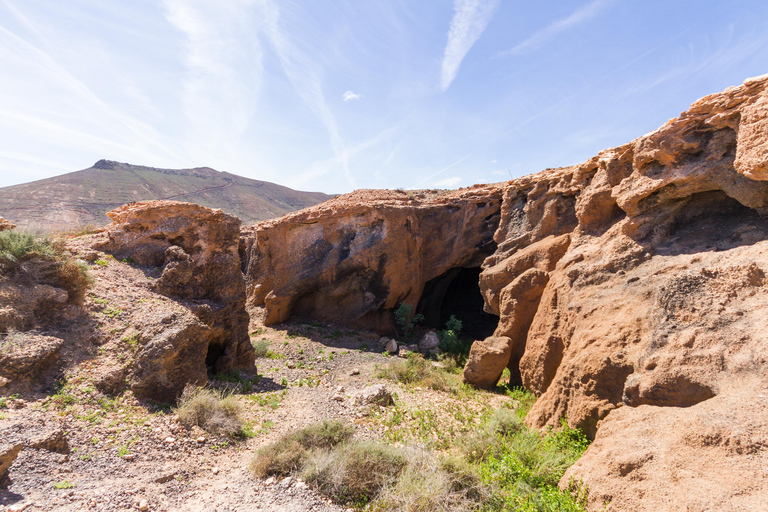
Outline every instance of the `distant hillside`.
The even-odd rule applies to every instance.
[[[251,224],[320,203],[332,197],[322,193],[298,191],[272,183],[250,179],[205,167],[179,170],[159,169],[104,160],[100,160],[91,168],[51,178],[14,186],[0,188],[0,214],[21,228],[40,232],[65,231],[89,225],[101,226],[110,222],[104,213],[118,206],[135,201],[159,199],[170,199],[195,203],[209,207],[221,209],[240,218],[244,224]]]

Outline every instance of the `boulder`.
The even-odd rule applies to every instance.
[[[64,341],[56,337],[39,335],[31,332],[21,333],[15,332],[6,336],[0,343],[0,376],[12,381],[21,380],[27,380],[32,381],[38,378],[42,372],[53,364],[57,358]]]
[[[50,318],[54,312],[65,307],[70,298],[67,290],[46,284],[40,284],[28,282],[17,282],[13,280],[5,280],[0,283],[0,332],[28,330],[45,324]]]
[[[463,378],[464,382],[483,388],[493,388],[497,383],[509,361],[511,353],[511,340],[507,337],[489,337],[484,340],[474,342],[471,347],[469,356],[463,372]]]
[[[154,317],[145,319],[144,323],[136,326],[140,335],[139,348],[132,366],[130,380],[130,389],[139,397],[165,402],[175,402],[187,384],[204,386],[207,382],[206,356],[211,349],[210,344],[211,329],[187,310],[181,309],[174,311],[162,311]],[[217,360],[221,356],[213,354]]]
[[[10,467],[23,447],[23,443],[15,443],[13,444],[0,444],[0,481],[4,477]]]
[[[396,340],[392,339],[387,343],[385,347],[385,351],[391,354],[394,354],[398,352],[398,344]]]
[[[249,316],[245,309],[245,283],[241,270],[239,251],[240,222],[237,218],[217,210],[193,204],[173,201],[147,201],[125,205],[107,213],[114,223],[108,227],[106,241],[98,244],[96,248],[115,255],[118,259],[131,258],[140,265],[162,267],[162,276],[155,281],[155,289],[164,295],[183,301],[210,330],[206,336],[208,343],[214,347],[207,354],[218,354],[216,361],[208,361],[215,371],[226,372],[234,368],[253,370],[255,358],[248,334]]]
[[[44,431],[30,438],[27,443],[28,448],[39,449],[65,454],[69,453],[70,449],[64,428],[59,427]]]
[[[437,335],[434,331],[427,331],[419,341],[418,346],[419,351],[426,353],[438,348],[440,341]]]

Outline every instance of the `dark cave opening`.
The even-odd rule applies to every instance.
[[[483,339],[492,335],[498,325],[499,317],[488,313],[483,310],[484,303],[479,286],[479,276],[482,269],[478,267],[469,268],[457,267],[450,270],[426,283],[415,312],[424,315],[423,326],[442,330],[452,314],[462,322],[461,338]]]
[[[215,365],[219,358],[224,355],[225,351],[224,346],[216,343],[209,343],[206,355],[205,364],[210,375],[215,371]]]

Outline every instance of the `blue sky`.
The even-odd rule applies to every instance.
[[[755,0],[581,0],[575,1],[451,0],[0,0],[0,187],[87,168],[100,158],[171,168],[204,166],[302,189],[338,193],[360,188],[451,188],[500,181],[548,168],[579,163],[601,150],[630,141],[680,114],[693,100],[768,71],[768,2]]]

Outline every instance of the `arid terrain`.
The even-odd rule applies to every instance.
[[[130,203],[108,212],[112,224],[88,234],[50,241],[37,239],[0,222],[0,332],[0,471],[8,471],[0,487],[0,504],[10,510],[340,510],[702,511],[765,510],[768,503],[768,346],[765,330],[768,280],[768,74],[701,99],[659,129],[575,166],[553,169],[501,184],[481,185],[450,192],[361,190],[250,227],[223,211],[171,200]]]

